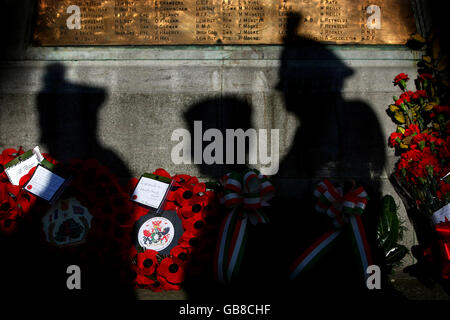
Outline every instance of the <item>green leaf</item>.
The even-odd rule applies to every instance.
[[[387,252],[395,246],[399,238],[399,233],[400,225],[399,220],[397,214],[397,207],[394,200],[392,196],[388,195],[385,195],[382,200],[382,211],[379,222],[377,228],[377,237],[378,243],[385,252]]]
[[[389,250],[385,256],[387,265],[393,265],[401,261],[405,256],[408,253],[408,249],[404,246],[402,245],[398,245]]]

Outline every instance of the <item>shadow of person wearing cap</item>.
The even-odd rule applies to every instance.
[[[40,133],[40,142],[46,146],[49,153],[60,161],[64,162],[74,158],[85,159],[94,158],[114,172],[123,182],[127,182],[131,175],[128,168],[116,153],[102,144],[98,137],[98,125],[99,119],[98,115],[107,98],[107,91],[103,89],[69,82],[66,78],[66,69],[64,65],[57,63],[48,65],[43,80],[44,85],[36,100],[39,117]]]
[[[43,225],[42,216],[46,212],[32,212],[32,221],[21,234],[23,239],[17,242],[18,259],[11,263],[20,266],[27,265],[32,274],[20,275],[21,271],[16,270],[18,275],[15,287],[20,288],[25,286],[29,288],[29,293],[41,298],[82,297],[100,299],[116,298],[134,299],[134,292],[131,281],[124,280],[123,274],[131,270],[131,264],[120,258],[113,241],[94,241],[88,237],[84,243],[59,247],[47,243],[43,234]],[[99,111],[106,99],[107,93],[105,89],[68,82],[64,65],[56,63],[47,66],[43,81],[43,86],[36,99],[40,132],[40,143],[51,156],[61,162],[63,168],[72,159],[95,159],[102,165],[107,167],[124,182],[130,180],[130,172],[124,162],[111,150],[102,145],[98,138],[97,128]],[[96,199],[93,208],[101,203],[103,212],[110,213],[109,230],[119,230],[118,221],[112,216],[115,212],[110,205],[107,209],[100,197],[109,197],[107,203],[113,203],[111,199],[117,190],[113,190],[106,185],[104,190],[99,190],[94,180],[96,167],[93,166],[93,177],[86,177],[86,188],[96,186],[95,194],[88,196]],[[80,266],[81,290],[68,290],[67,282],[71,274],[67,272],[67,268],[72,265]],[[69,185],[60,198],[78,197],[78,192]],[[94,217],[92,221],[96,220],[95,212],[88,209]],[[88,255],[95,251],[97,256]]]
[[[356,183],[356,186],[363,186],[371,199],[363,215],[364,223],[371,248],[377,262],[381,264],[376,247],[376,226],[379,213],[380,180],[385,162],[385,141],[378,119],[371,106],[360,100],[348,100],[343,93],[345,81],[353,75],[354,71],[326,46],[316,41],[299,35],[303,19],[301,13],[291,12],[289,16],[280,61],[278,90],[283,96],[286,110],[297,118],[299,124],[292,143],[285,157],[281,160],[279,172],[274,178],[277,194],[272,220],[274,230],[283,230],[284,245],[278,246],[279,255],[287,258],[280,261],[279,269],[275,273],[288,275],[287,271],[296,258],[324,233],[332,228],[329,217],[321,216],[314,208],[313,192],[318,183],[325,178],[343,185],[345,193]],[[362,273],[358,268],[356,253],[352,250],[350,242],[341,237],[333,248],[328,252],[303,276],[287,284],[297,295],[305,298],[330,297],[358,296],[368,291],[365,287],[365,283],[358,275]]]

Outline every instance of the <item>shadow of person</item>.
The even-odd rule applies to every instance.
[[[207,161],[205,156],[201,162],[196,164],[202,178],[209,178],[214,180],[230,172],[243,172],[248,167],[249,161],[250,139],[246,138],[242,145],[236,138],[231,139],[227,138],[227,130],[235,132],[240,129],[244,132],[251,128],[252,107],[248,102],[239,97],[230,95],[217,98],[206,99],[191,106],[184,114],[184,118],[191,136],[194,137],[195,131],[195,125],[201,123],[202,134],[212,130],[218,131],[218,135],[223,137],[223,144],[211,154],[216,157],[214,162]],[[261,226],[248,226],[248,231],[245,255],[238,273],[231,282],[224,285],[214,279],[212,272],[214,249],[210,253],[211,258],[207,263],[206,270],[211,271],[198,275],[193,275],[188,271],[192,266],[187,267],[188,272],[184,286],[189,299],[197,299],[219,301],[224,298],[229,299],[242,299],[255,298],[262,294],[260,289],[266,287],[259,277],[258,258],[258,250],[251,249],[262,245],[257,243],[261,233]],[[201,148],[202,152],[207,151],[207,146],[215,141],[214,140],[204,141],[199,145],[199,139],[191,141],[191,159],[194,159],[195,148]],[[229,211],[221,207],[221,215],[222,219]],[[195,260],[196,251],[194,249],[192,260]],[[219,235],[217,231],[215,238]],[[214,246],[218,242],[214,241]]]
[[[280,256],[290,257],[285,260],[291,263],[321,235],[332,227],[328,218],[321,216],[314,209],[312,194],[318,182],[325,178],[342,183],[345,191],[349,191],[352,180],[366,189],[371,199],[363,215],[364,223],[371,248],[376,257],[376,263],[381,263],[376,248],[376,226],[379,213],[380,179],[385,161],[385,141],[376,115],[368,104],[360,100],[347,100],[346,96],[351,97],[351,93],[343,94],[344,82],[355,73],[326,46],[316,41],[297,35],[303,18],[300,13],[291,12],[289,16],[280,60],[279,81],[277,88],[283,95],[286,110],[295,116],[301,124],[296,129],[295,136],[288,152],[281,161],[278,173],[274,178],[277,194],[276,202],[273,207],[277,209],[272,218],[273,230],[283,230],[284,246],[279,246]],[[365,292],[365,283],[357,275],[362,273],[358,268],[355,254],[349,241],[341,237],[334,248],[321,258],[306,275],[289,284],[296,294],[306,298],[332,296],[342,297],[342,293],[356,297]],[[278,273],[282,273],[289,268],[281,262]],[[292,196],[287,196],[285,191],[289,192]]]
[[[123,231],[117,218],[121,214],[122,206],[116,200],[119,193],[112,176],[98,165],[106,167],[122,181],[122,185],[131,178],[129,170],[123,161],[112,151],[104,147],[98,139],[97,126],[99,109],[104,103],[107,96],[105,89],[71,83],[66,79],[65,68],[62,64],[55,63],[49,65],[43,78],[43,86],[36,98],[40,130],[40,144],[44,145],[50,155],[62,164],[57,167],[72,173],[74,180],[83,180],[85,190],[77,190],[73,183],[61,194],[61,200],[70,202],[73,197],[79,201],[86,200],[88,210],[93,217],[92,221],[91,234],[94,225],[99,227],[94,236],[88,235],[84,243],[71,246],[57,247],[46,242],[42,234],[42,215],[35,215],[32,225],[35,242],[30,248],[35,259],[40,262],[35,270],[38,275],[36,279],[37,287],[48,297],[76,297],[101,299],[118,298],[134,299],[134,291],[130,280],[125,280],[124,273],[131,272],[131,263],[122,257],[117,232]],[[69,290],[66,284],[70,275],[65,270],[71,265],[80,266],[81,290]],[[88,160],[82,165],[87,167],[87,172],[74,170],[68,163],[73,159]],[[107,239],[100,239],[103,235]],[[100,183],[97,179],[103,179]]]
[[[112,170],[125,184],[131,176],[129,170],[123,161],[111,150],[102,145],[98,138],[97,126],[98,122],[98,114],[107,97],[107,93],[104,89],[72,83],[66,80],[66,70],[63,64],[55,63],[49,65],[43,78],[43,87],[37,97],[36,102],[39,116],[40,136],[40,142],[46,146],[49,153],[60,161],[65,162],[73,158],[84,159],[94,158]]]

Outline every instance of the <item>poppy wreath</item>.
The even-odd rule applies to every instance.
[[[87,242],[97,243],[95,247],[108,250],[106,252],[124,253],[126,249],[131,241],[131,233],[130,224],[133,214],[134,207],[130,202],[127,190],[121,186],[117,177],[107,168],[94,159],[85,160],[75,159],[71,159],[65,169],[72,178],[70,185],[64,193],[64,197],[75,197],[90,213],[93,217],[92,221],[92,225],[87,238]]]
[[[161,255],[157,251],[149,249],[138,252],[135,246],[131,246],[130,255],[133,267],[134,284],[136,288],[143,288],[158,292],[165,290],[180,290],[187,275],[203,275],[210,272],[209,266],[212,262],[219,225],[218,202],[215,191],[207,188],[206,184],[201,182],[194,176],[179,174],[172,176],[166,171],[160,168],[153,172],[153,174],[169,178],[173,181],[162,210],[175,210],[182,223],[183,233],[179,239],[178,244],[172,248],[169,255]],[[148,209],[142,207],[134,203],[133,219],[135,224],[143,216],[148,213]],[[138,183],[138,179],[134,178],[129,183],[130,194]]]
[[[76,246],[65,246],[64,251],[72,256],[79,257],[81,263],[85,262],[92,266],[96,266],[102,273],[109,262],[114,261],[116,265],[120,262],[125,266],[128,262],[128,249],[131,243],[131,221],[133,214],[134,206],[129,200],[129,192],[119,184],[118,179],[108,168],[102,165],[95,159],[82,160],[74,158],[65,164],[60,163],[49,155],[44,153],[44,158],[66,174],[72,177],[72,181],[62,194],[60,199],[76,198],[89,212],[92,216],[92,224],[83,243]],[[36,217],[41,216],[51,208],[49,204],[23,189],[23,187],[32,176],[36,168],[32,168],[29,172],[20,179],[19,186],[12,185],[3,169],[5,164],[24,153],[23,148],[4,150],[0,156],[0,223],[0,229],[2,233],[9,234],[16,232],[20,219]],[[130,275],[123,274],[124,283]],[[55,248],[56,253],[62,253],[61,248]]]
[[[4,169],[5,165],[17,157],[25,153],[22,147],[18,149],[10,148],[4,150],[0,155],[0,233],[8,235],[14,234],[16,232],[19,225],[19,221],[24,220],[28,217],[30,210],[36,206],[37,198],[36,196],[23,190],[23,187],[34,172],[35,168],[31,169],[28,174],[21,178],[18,186],[13,185],[9,180]],[[44,153],[43,155],[45,159],[54,165],[59,163],[48,154]]]

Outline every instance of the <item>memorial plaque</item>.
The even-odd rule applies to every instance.
[[[34,39],[36,44],[44,46],[73,45],[158,45],[221,44],[282,44],[286,35],[289,17],[297,13],[301,15],[300,23],[297,30],[290,30],[290,34],[295,34],[325,43],[344,44],[404,44],[415,29],[414,17],[409,0],[39,0]]]

